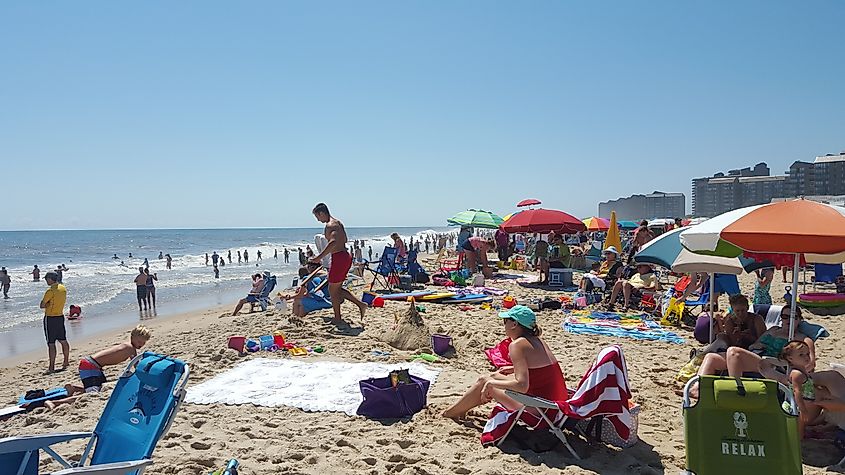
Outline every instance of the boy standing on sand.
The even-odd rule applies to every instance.
[[[95,393],[101,390],[103,384],[107,381],[103,372],[103,367],[117,365],[135,357],[137,353],[147,342],[151,335],[151,331],[142,325],[138,325],[131,331],[129,340],[83,358],[79,361],[79,375],[82,386],[67,384],[65,388],[68,394],[67,398],[45,402],[45,406],[51,410],[59,405],[71,403],[77,400],[80,395],[87,393]]]
[[[349,300],[359,307],[363,327],[363,319],[368,305],[358,299],[342,286],[352,265],[352,257],[347,250],[345,245],[348,239],[342,222],[331,216],[327,205],[319,202],[312,211],[316,219],[325,224],[324,235],[329,242],[321,253],[309,259],[312,263],[319,264],[324,257],[330,253],[332,258],[328,276],[328,285],[334,313],[333,324],[340,325],[345,323],[341,316],[340,308],[343,300]]]
[[[65,286],[58,282],[58,275],[54,272],[48,272],[45,276],[45,280],[49,287],[45,293],[40,304],[40,308],[45,310],[45,315],[43,321],[43,325],[48,348],[49,364],[47,374],[55,372],[55,361],[57,354],[57,350],[55,344],[57,340],[61,344],[63,353],[63,361],[62,370],[66,369],[69,364],[69,356],[70,348],[66,339],[65,322],[63,311],[66,300],[67,291]]]

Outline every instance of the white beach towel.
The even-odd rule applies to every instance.
[[[251,404],[270,407],[289,406],[309,411],[338,411],[353,416],[363,399],[359,387],[359,381],[370,378],[385,377],[393,370],[407,368],[412,375],[428,380],[433,384],[441,371],[421,363],[397,364],[329,362],[308,362],[285,359],[260,358],[247,361],[202,383],[188,387],[186,401],[195,404],[207,404],[218,403],[238,405]]]

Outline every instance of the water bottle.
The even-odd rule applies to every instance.
[[[226,469],[223,471],[222,475],[238,475],[238,471],[239,463],[236,459],[233,459],[228,462]]]
[[[787,305],[791,305],[792,298],[791,291],[791,286],[785,286],[786,293],[784,294],[783,298],[786,304]]]

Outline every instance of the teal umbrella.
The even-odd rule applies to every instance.
[[[460,212],[451,218],[447,219],[447,223],[452,225],[469,226],[479,228],[497,229],[503,221],[501,217],[489,211],[471,209],[469,210]]]
[[[630,230],[631,229],[635,229],[640,226],[639,225],[639,224],[633,221],[629,221],[623,220],[618,222],[618,226],[622,229]]]

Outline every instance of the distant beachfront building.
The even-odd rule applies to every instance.
[[[645,195],[639,194],[599,203],[598,216],[603,217],[610,217],[611,211],[615,211],[618,220],[636,220],[646,218],[667,218],[682,217],[686,215],[686,208],[685,195],[681,193],[670,193],[656,191]]]
[[[770,168],[764,163],[759,163],[752,168],[745,168],[717,174],[710,177],[692,179],[692,214],[698,217],[711,217],[738,208],[767,203],[781,199],[809,196],[824,198],[845,195],[845,151],[837,155],[832,154],[816,157],[813,162],[795,161],[784,175],[770,175]]]
[[[785,176],[770,176],[770,170],[766,163],[759,163],[752,168],[746,168],[728,171],[727,173],[717,173],[711,177],[698,178],[692,179],[692,214],[697,217],[711,217],[734,209],[758,204],[769,203],[774,198],[784,197]]]

